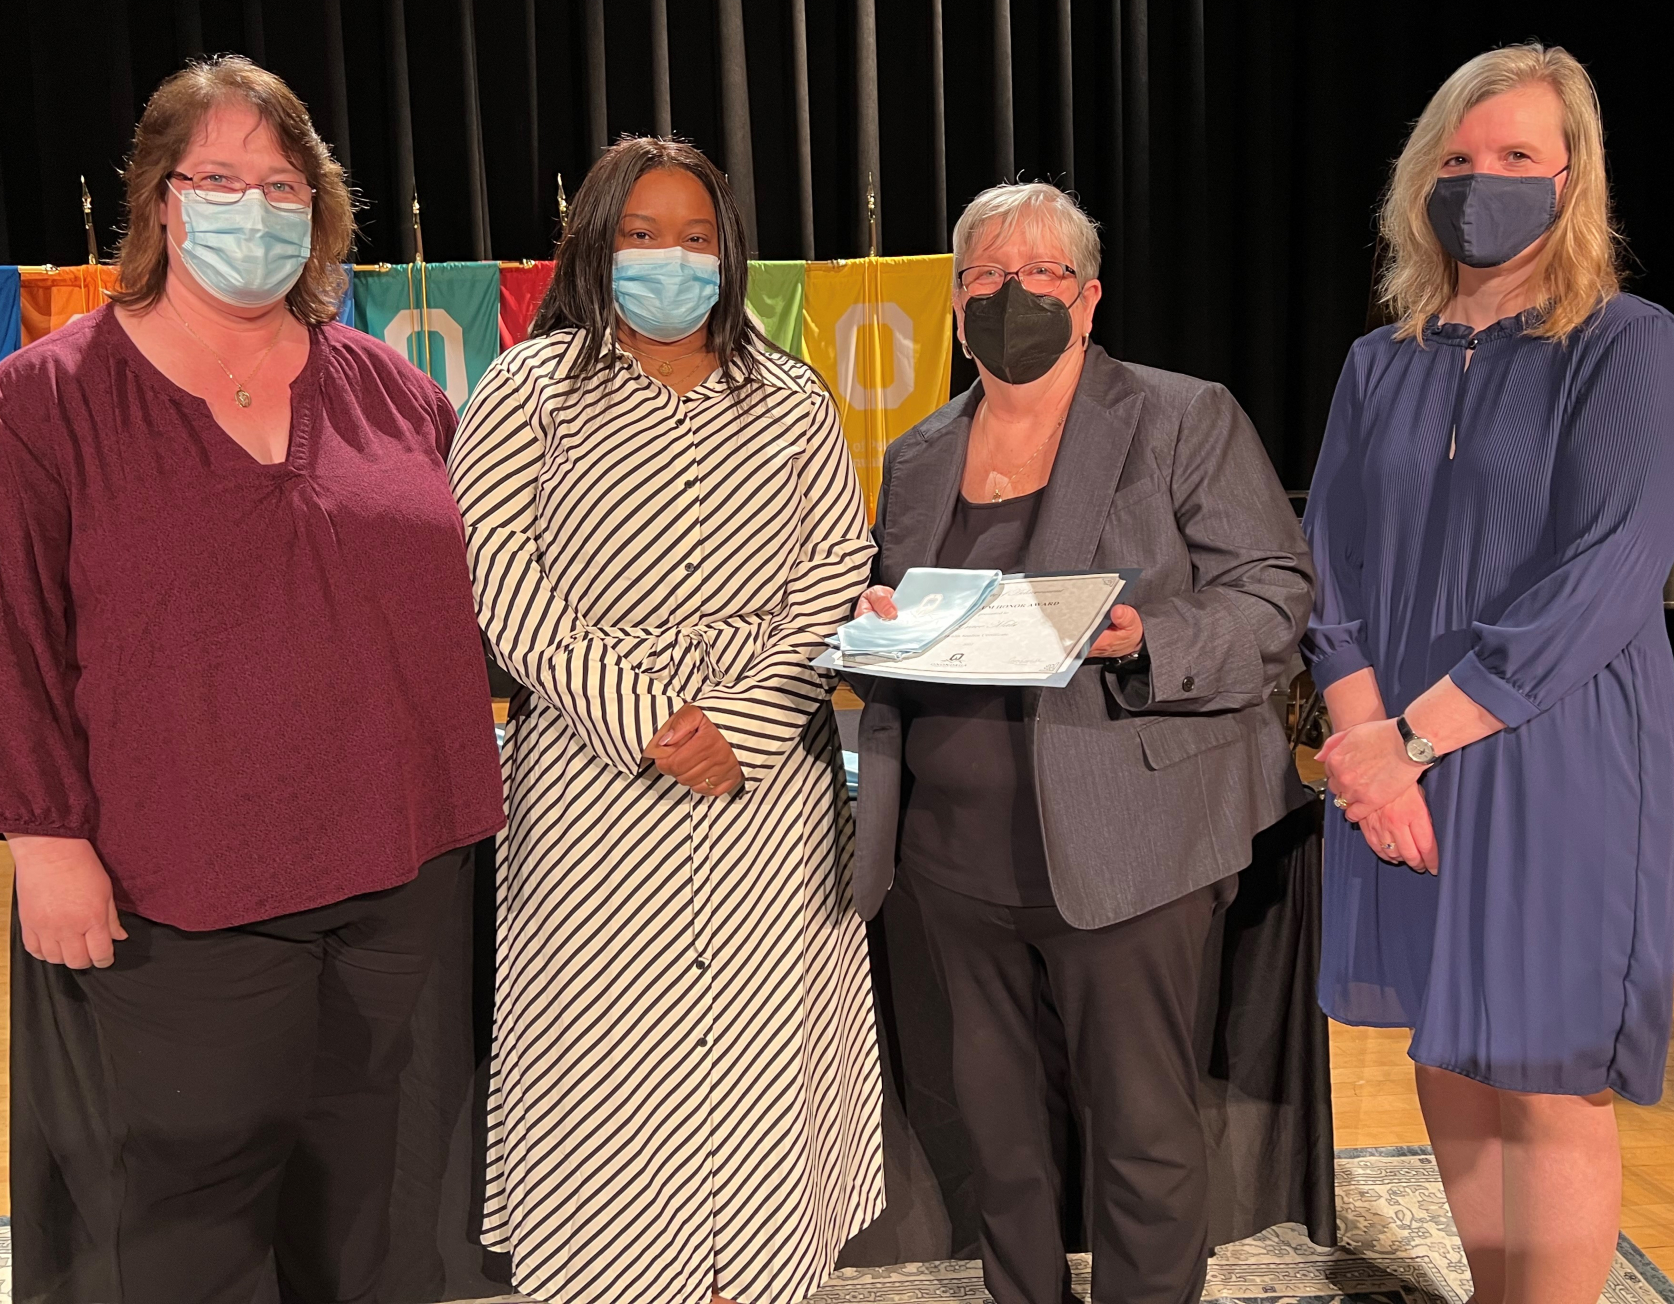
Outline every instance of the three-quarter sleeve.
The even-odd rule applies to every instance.
[[[0,832],[90,839],[94,832],[95,802],[87,771],[86,738],[73,710],[78,671],[72,640],[74,617],[69,591],[71,513],[67,492],[42,453],[0,415],[0,634],[0,719],[5,721],[0,750]]]
[[[565,717],[600,760],[627,774],[643,767],[643,752],[655,733],[684,703],[663,684],[636,668],[590,630],[544,571],[535,537],[538,484],[547,448],[539,415],[529,409],[529,385],[499,361],[489,370],[466,412],[449,454],[450,479],[461,510],[479,623],[500,666]]]
[[[1365,640],[1365,613],[1361,597],[1366,515],[1363,470],[1362,406],[1357,353],[1350,351],[1335,392],[1302,526],[1311,548],[1318,577],[1313,609],[1301,649],[1315,684],[1322,690],[1371,664]]]
[[[800,504],[797,559],[791,574],[784,606],[768,630],[764,646],[736,680],[706,689],[695,700],[733,748],[743,772],[746,791],[764,776],[795,742],[812,714],[829,695],[831,678],[810,664],[825,646],[825,640],[847,617],[868,580],[874,547],[866,526],[864,501],[833,402],[822,390],[814,403],[798,473]]]
[[[1552,562],[1493,617],[1473,623],[1474,648],[1449,672],[1455,685],[1510,728],[1528,721],[1601,672],[1660,612],[1660,591],[1674,561],[1674,336],[1674,320],[1660,313],[1637,317],[1601,345],[1590,366],[1578,362],[1574,395],[1553,465],[1547,532],[1556,544]]]
[[[1293,654],[1311,599],[1312,567],[1293,513],[1254,427],[1226,389],[1207,384],[1182,415],[1170,484],[1177,527],[1190,556],[1195,587],[1139,605],[1149,666],[1136,674],[1114,666],[1109,672],[1121,703],[1134,712],[1191,713],[1240,709],[1261,703]]]

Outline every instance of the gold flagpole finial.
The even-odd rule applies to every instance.
[[[877,257],[877,203],[873,175],[869,171],[867,190],[867,210],[869,234],[869,257]]]
[[[421,213],[420,201],[415,194],[412,204],[412,214],[416,253],[415,262],[422,265],[425,260],[423,248]]]
[[[93,222],[91,197],[84,176],[80,176],[81,201],[87,245],[89,265],[97,265],[99,261],[97,242]]]
[[[557,179],[557,199],[561,238],[567,231],[568,204],[562,175],[559,171],[556,175]]]

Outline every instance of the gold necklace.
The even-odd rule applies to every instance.
[[[658,374],[664,377],[672,375],[675,369],[675,363],[708,351],[707,343],[687,353],[671,359],[659,359],[623,341],[623,347],[643,362],[655,362]]]
[[[177,320],[196,342],[214,358],[235,386],[235,398],[239,406],[246,409],[251,406],[252,398],[247,389],[247,383],[239,380],[218,352],[206,343],[190,325],[169,298],[165,294],[164,298]],[[282,316],[272,339],[249,374],[251,380],[255,378],[271,353],[276,347],[285,322]]]
[[[993,456],[992,438],[988,420],[984,424],[984,444],[990,466],[990,475],[1004,482],[1005,487],[1008,491],[1017,477],[1032,464],[1035,459],[1059,432],[1067,420],[1067,407],[1053,428],[1023,463],[1008,476],[999,472]],[[1000,488],[995,487],[990,501],[997,503],[1005,500]],[[987,408],[981,414],[986,418]]]

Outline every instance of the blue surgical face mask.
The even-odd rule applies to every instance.
[[[1546,233],[1555,220],[1557,202],[1556,177],[1568,171],[1567,165],[1552,177],[1522,176],[1482,173],[1464,174],[1437,179],[1426,205],[1431,226],[1444,250],[1457,261],[1473,268],[1495,267],[1510,261]]]
[[[288,212],[274,208],[258,191],[247,191],[233,204],[214,204],[189,190],[173,192],[179,197],[186,237],[179,249],[187,269],[206,291],[228,303],[243,307],[263,307],[282,299],[302,274],[311,252],[311,213],[307,210]]]
[[[614,297],[620,315],[636,331],[659,342],[672,342],[687,337],[702,326],[718,299],[720,282],[720,259],[678,247],[658,249],[629,249],[616,252],[614,259]]]

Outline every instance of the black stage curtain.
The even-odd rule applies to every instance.
[[[1591,67],[1603,100],[1617,205],[1635,257],[1630,289],[1674,303],[1674,182],[1661,154],[1666,52],[1674,42],[1674,6],[1633,0],[1490,0],[1446,9],[1328,0],[650,0],[7,0],[0,88],[0,262],[84,261],[78,175],[87,176],[102,250],[115,248],[119,166],[145,95],[191,54],[241,50],[281,73],[310,104],[320,130],[349,164],[363,200],[361,262],[410,257],[412,193],[423,201],[425,249],[431,259],[547,256],[556,223],[556,174],[574,191],[600,144],[622,132],[652,132],[662,119],[751,183],[758,250],[764,258],[845,257],[866,253],[865,176],[875,170],[881,253],[912,254],[946,249],[949,225],[971,194],[1005,176],[1054,179],[1074,187],[1104,227],[1106,301],[1095,333],[1115,356],[1224,381],[1251,413],[1287,486],[1306,486],[1345,347],[1366,328],[1374,251],[1371,210],[1407,126],[1448,71],[1486,47],[1533,37],[1567,46]],[[968,362],[956,356],[955,392],[969,382]]]
[[[1313,996],[1318,964],[1320,846],[1318,805],[1312,803],[1259,837],[1236,898],[1211,933],[1199,1027],[1201,1090],[1211,1157],[1211,1227],[1215,1243],[1235,1241],[1278,1222],[1299,1222],[1319,1244],[1335,1244],[1329,1068],[1325,1021]],[[466,882],[415,1017],[415,1055],[403,1079],[397,1180],[392,1203],[392,1248],[381,1297],[394,1304],[491,1297],[508,1291],[509,1262],[476,1245],[494,960],[494,846],[479,844],[474,882]],[[14,913],[12,936],[11,1156],[13,1297],[21,1304],[105,1304],[118,1297],[111,1249],[119,1178],[111,1163],[105,1072],[94,1020],[76,982],[64,969],[35,961],[23,951]],[[976,1257],[978,1231],[969,1145],[951,1097],[947,1020],[910,901],[894,893],[871,930],[875,998],[883,1059],[887,1212],[844,1249],[843,1266]],[[1084,1246],[1078,1190],[1069,1192],[1066,1233],[1070,1247]],[[251,1304],[277,1304],[277,1289],[269,1282]]]

